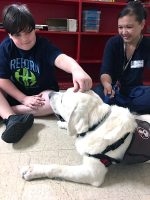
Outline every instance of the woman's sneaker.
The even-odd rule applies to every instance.
[[[34,120],[34,116],[31,114],[22,114],[18,115],[13,115],[9,116],[9,118],[4,120],[5,126],[6,124],[6,129],[3,133],[1,137],[2,139],[3,140],[8,143],[14,143],[18,142],[31,127],[33,124]]]

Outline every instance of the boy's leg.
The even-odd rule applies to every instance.
[[[1,91],[0,92],[0,116],[2,119],[6,119],[11,115],[15,115],[15,113],[10,106],[6,99]]]
[[[12,106],[13,111],[17,114],[30,113],[34,115],[35,116],[45,116],[49,115],[53,113],[53,111],[50,105],[49,96],[49,92],[50,94],[51,90],[48,90],[41,92],[42,93],[42,97],[45,98],[45,104],[41,106],[37,109],[32,109],[24,105],[20,105]]]
[[[4,122],[6,126],[6,130],[3,132],[1,137],[5,142],[10,143],[15,143],[19,141],[24,135],[32,126],[34,121],[34,118],[32,114],[21,114],[19,115],[11,115],[7,118],[9,119],[5,119]]]
[[[4,96],[2,92],[0,92],[0,115],[3,119],[6,126],[6,130],[3,132],[1,137],[5,142],[10,143],[15,143],[19,141],[23,136],[30,127],[31,129],[32,123],[33,125],[34,118],[32,114],[26,114],[16,115],[15,113],[10,106]]]

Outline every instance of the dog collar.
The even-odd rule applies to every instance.
[[[105,165],[105,167],[109,167],[112,163],[120,163],[120,160],[119,159],[115,159],[106,155],[101,153],[102,154],[92,154],[94,155],[90,154],[85,154],[89,157],[93,157],[100,160],[101,163]]]
[[[125,136],[114,143],[106,147],[106,148],[102,153],[96,154],[90,154],[86,153],[87,156],[92,157],[99,159],[100,159],[101,162],[107,167],[111,165],[113,163],[120,163],[120,160],[118,159],[113,158],[106,155],[104,155],[110,151],[112,151],[116,149],[122,145],[130,133],[126,133]]]
[[[98,127],[99,125],[103,125],[102,124],[109,116],[111,112],[111,108],[104,116],[103,118],[91,127],[86,131],[82,133],[78,133],[77,136],[78,137],[84,137],[88,132],[92,131]]]

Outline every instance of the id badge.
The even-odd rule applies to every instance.
[[[144,60],[134,60],[136,61],[131,61],[131,68],[143,68],[144,66]]]

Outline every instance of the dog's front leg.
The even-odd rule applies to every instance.
[[[52,178],[58,178],[74,182],[89,184],[97,187],[101,185],[102,184],[106,174],[107,170],[105,166],[99,162],[98,163],[98,164],[94,162],[94,163],[85,163],[82,165],[76,166],[58,165],[54,164],[50,165],[34,165],[23,168],[22,172],[22,176],[24,179],[29,181],[30,180],[38,178],[45,178],[43,177]]]
[[[66,129],[67,131],[68,125],[69,124],[65,121],[57,121],[57,123],[58,127],[62,129]]]

